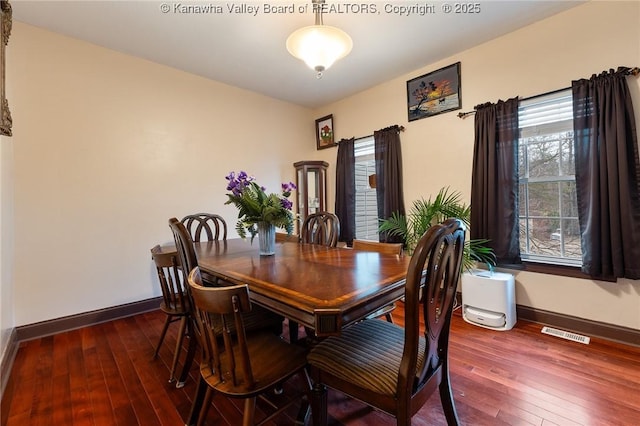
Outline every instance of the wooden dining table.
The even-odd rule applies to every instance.
[[[274,256],[263,256],[259,255],[258,242],[240,239],[231,239],[211,242],[196,242],[195,247],[199,266],[205,280],[219,278],[235,283],[245,283],[249,285],[251,301],[315,331],[317,337],[339,334],[341,329],[398,300],[404,296],[404,287],[410,256],[363,251],[346,248],[335,248],[312,244],[302,244],[290,242],[277,242]]]
[[[194,242],[196,253],[203,280],[215,284],[220,279],[239,284],[248,284],[251,301],[315,331],[317,337],[339,334],[342,328],[361,320],[370,314],[402,298],[410,256],[390,254],[291,242],[276,242],[275,254],[270,256],[260,256],[258,242],[240,239]],[[188,419],[186,424],[191,425],[196,422],[207,386],[201,377],[198,382]],[[296,424],[303,424],[308,415],[308,401],[301,406]],[[174,245],[163,245],[162,251],[176,250]],[[188,373],[188,366],[183,373]]]

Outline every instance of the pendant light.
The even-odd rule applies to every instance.
[[[315,25],[303,27],[293,32],[288,38],[286,43],[287,50],[295,57],[300,59],[306,63],[309,67],[317,72],[317,78],[321,78],[324,71],[328,69],[334,62],[350,53],[353,43],[349,35],[343,31],[335,27],[324,25],[322,16],[325,0],[312,0],[315,16]]]

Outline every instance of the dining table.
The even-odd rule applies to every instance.
[[[314,338],[340,334],[342,329],[365,318],[371,314],[403,297],[407,271],[411,256],[356,250],[345,247],[334,247],[285,241],[275,242],[275,254],[267,256],[260,255],[257,241],[239,238],[213,241],[193,242],[204,284],[217,285],[222,280],[236,284],[248,284],[251,302],[268,309],[315,332]],[[198,383],[186,425],[195,425],[207,385],[201,377]],[[308,401],[301,407],[296,424],[304,424],[308,414]],[[176,250],[171,244],[162,246],[163,251]],[[189,372],[187,367],[183,373]]]
[[[329,247],[321,245],[289,242],[277,242],[274,255],[260,256],[257,242],[242,238],[194,243],[199,266],[204,280],[222,279],[237,284],[248,284],[251,301],[315,331],[315,337],[321,337],[339,334],[341,329],[363,319],[372,313],[402,298],[410,256],[355,250],[344,247]]]

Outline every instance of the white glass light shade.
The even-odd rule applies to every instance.
[[[313,25],[298,29],[289,36],[286,42],[287,50],[294,56],[302,60],[312,69],[321,72],[329,68],[334,62],[350,53],[353,43],[348,34],[337,28],[324,25]]]

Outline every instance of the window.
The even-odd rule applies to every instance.
[[[370,186],[369,177],[375,175],[374,140],[372,136],[355,140],[354,146],[355,166],[355,174],[356,220],[355,239],[379,241],[378,228],[378,222],[377,199],[376,189]]]
[[[520,132],[518,157],[519,165],[519,207],[520,247],[522,260],[528,261],[575,266],[581,266],[582,251],[577,208],[574,155],[572,98],[571,91],[567,89],[562,91],[522,101],[519,106],[519,122]]]

